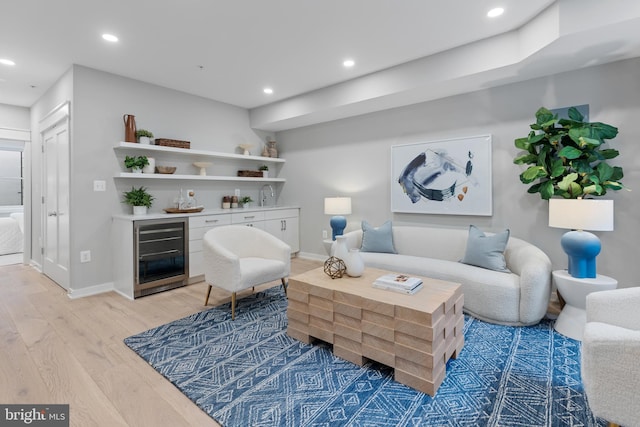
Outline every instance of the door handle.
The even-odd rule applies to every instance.
[[[49,212],[48,215],[50,217],[54,217],[58,216],[57,212],[53,211],[55,212]]]

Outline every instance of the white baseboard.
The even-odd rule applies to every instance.
[[[133,298],[125,293],[118,289],[114,289],[115,292],[124,297],[128,299],[129,300],[133,300]]]
[[[34,269],[40,273],[42,273],[42,268],[41,264],[40,264],[33,260],[30,260],[29,265],[34,268]]]
[[[328,255],[324,255],[312,253],[304,252],[299,252],[298,255],[299,258],[308,259],[313,260],[324,261],[330,257]]]
[[[80,298],[95,295],[112,291],[114,291],[114,282],[108,282],[102,284],[91,286],[86,288],[76,289],[69,289],[68,293],[68,297],[72,299]]]

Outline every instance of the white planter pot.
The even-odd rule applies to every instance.
[[[269,176],[269,171],[264,171],[263,169],[262,174],[263,172],[263,178],[268,178]]]
[[[155,173],[155,158],[150,157],[146,158],[148,159],[149,164],[143,167],[142,172],[146,174],[151,174]]]
[[[142,136],[138,138],[140,139],[139,140],[140,144],[144,144],[149,145],[151,141],[149,137]]]
[[[132,173],[137,174],[142,174],[143,172],[141,168],[133,167],[132,166],[131,171]]]
[[[146,215],[147,213],[148,208],[145,206],[133,206],[133,215]]]

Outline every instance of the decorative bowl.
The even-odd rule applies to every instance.
[[[162,174],[171,174],[175,173],[176,169],[176,167],[172,166],[156,166],[156,172]]]

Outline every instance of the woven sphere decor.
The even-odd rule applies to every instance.
[[[324,264],[324,272],[328,275],[333,279],[343,277],[346,271],[346,267],[344,261],[341,259],[332,256],[326,260]]]

